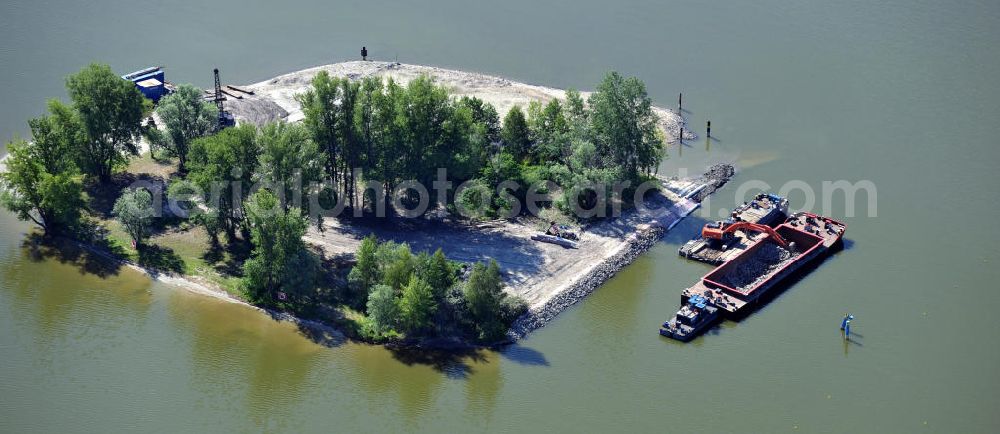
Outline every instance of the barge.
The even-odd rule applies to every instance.
[[[715,265],[721,264],[736,257],[744,250],[763,239],[763,234],[749,231],[739,231],[733,237],[725,241],[707,239],[700,234],[680,247],[678,251],[679,255],[686,258]],[[788,202],[786,198],[772,194],[762,193],[756,196],[750,202],[745,202],[733,211],[730,218],[716,223],[722,225],[743,222],[775,227],[786,220],[788,208]]]
[[[800,212],[790,217],[770,234],[764,233],[760,239],[708,273],[696,283],[683,291],[681,297],[682,307],[672,318],[665,322],[660,330],[661,335],[686,342],[710,327],[717,320],[725,317],[736,318],[744,316],[780,283],[803,266],[825,256],[834,248],[841,244],[846,225],[836,220],[810,213]],[[692,318],[691,312],[698,313]]]

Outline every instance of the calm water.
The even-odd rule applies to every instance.
[[[246,308],[185,293],[125,271],[85,273],[81,264],[37,257],[21,247],[28,227],[0,213],[0,432],[466,431],[821,432],[1000,432],[996,390],[1000,387],[998,233],[991,222],[1000,212],[997,176],[1000,105],[1000,4],[995,1],[811,1],[533,2],[513,0],[493,4],[353,1],[333,7],[321,1],[255,6],[233,1],[138,4],[134,2],[6,2],[0,8],[0,138],[26,133],[25,120],[41,112],[46,97],[62,97],[62,77],[95,59],[124,72],[153,64],[167,65],[170,80],[208,85],[215,66],[229,83],[253,82],[303,67],[351,58],[365,44],[374,57],[488,72],[527,82],[589,88],[610,68],[643,78],[656,102],[672,107],[681,91],[693,127],[712,119],[717,139],[707,153],[701,140],[672,155],[667,171],[729,157],[738,158],[744,168],[736,182],[713,198],[716,207],[731,206],[740,182],[759,179],[776,188],[797,179],[818,190],[824,180],[872,181],[878,188],[877,218],[870,218],[863,199],[849,223],[849,246],[758,313],[685,346],[658,338],[655,326],[677,307],[679,291],[709,268],[678,259],[674,251],[702,222],[687,219],[665,241],[586,300],[514,348],[428,364],[380,348],[347,343],[327,349]],[[841,314],[856,314],[857,343],[845,344],[836,328]],[[804,206],[806,195],[792,192],[793,206]],[[840,198],[831,214],[846,217]]]

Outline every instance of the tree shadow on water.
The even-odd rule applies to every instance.
[[[523,365],[534,366],[550,366],[550,365],[544,354],[534,349],[515,344],[501,350],[500,353],[503,357],[507,359]]]
[[[463,349],[436,350],[430,349],[402,347],[387,347],[394,358],[407,365],[427,365],[451,378],[458,379],[465,379],[474,372],[469,363],[470,361],[481,362],[487,359],[482,353],[487,350],[471,348]]]
[[[78,268],[81,274],[92,274],[102,278],[105,278],[119,274],[122,264],[118,261],[86,248],[71,240],[56,237],[48,238],[39,233],[30,233],[23,242],[22,246],[27,257],[34,262],[40,262],[50,260],[55,260],[61,263],[73,265]]]

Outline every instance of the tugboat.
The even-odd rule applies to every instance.
[[[684,342],[689,341],[709,327],[720,317],[718,308],[711,303],[707,298],[701,295],[692,295],[674,316],[663,324],[659,332],[661,335]]]

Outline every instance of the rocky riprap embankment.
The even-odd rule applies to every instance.
[[[596,266],[587,274],[561,293],[552,298],[541,307],[530,311],[517,320],[508,332],[508,338],[513,341],[522,338],[532,331],[542,327],[567,308],[581,300],[606,282],[619,271],[631,263],[639,256],[654,246],[670,228],[654,222],[650,226],[637,232],[625,242],[629,243],[619,251]],[[706,188],[690,199],[699,202],[730,180],[735,173],[735,168],[728,164],[717,164],[712,167],[696,181],[706,183]]]
[[[564,310],[582,299],[602,285],[619,271],[632,262],[640,255],[655,245],[667,230],[661,226],[651,226],[650,228],[636,234],[622,250],[598,265],[590,272],[565,291],[554,297],[537,310],[528,312],[514,323],[508,335],[512,340],[520,339],[530,332],[543,326]]]

